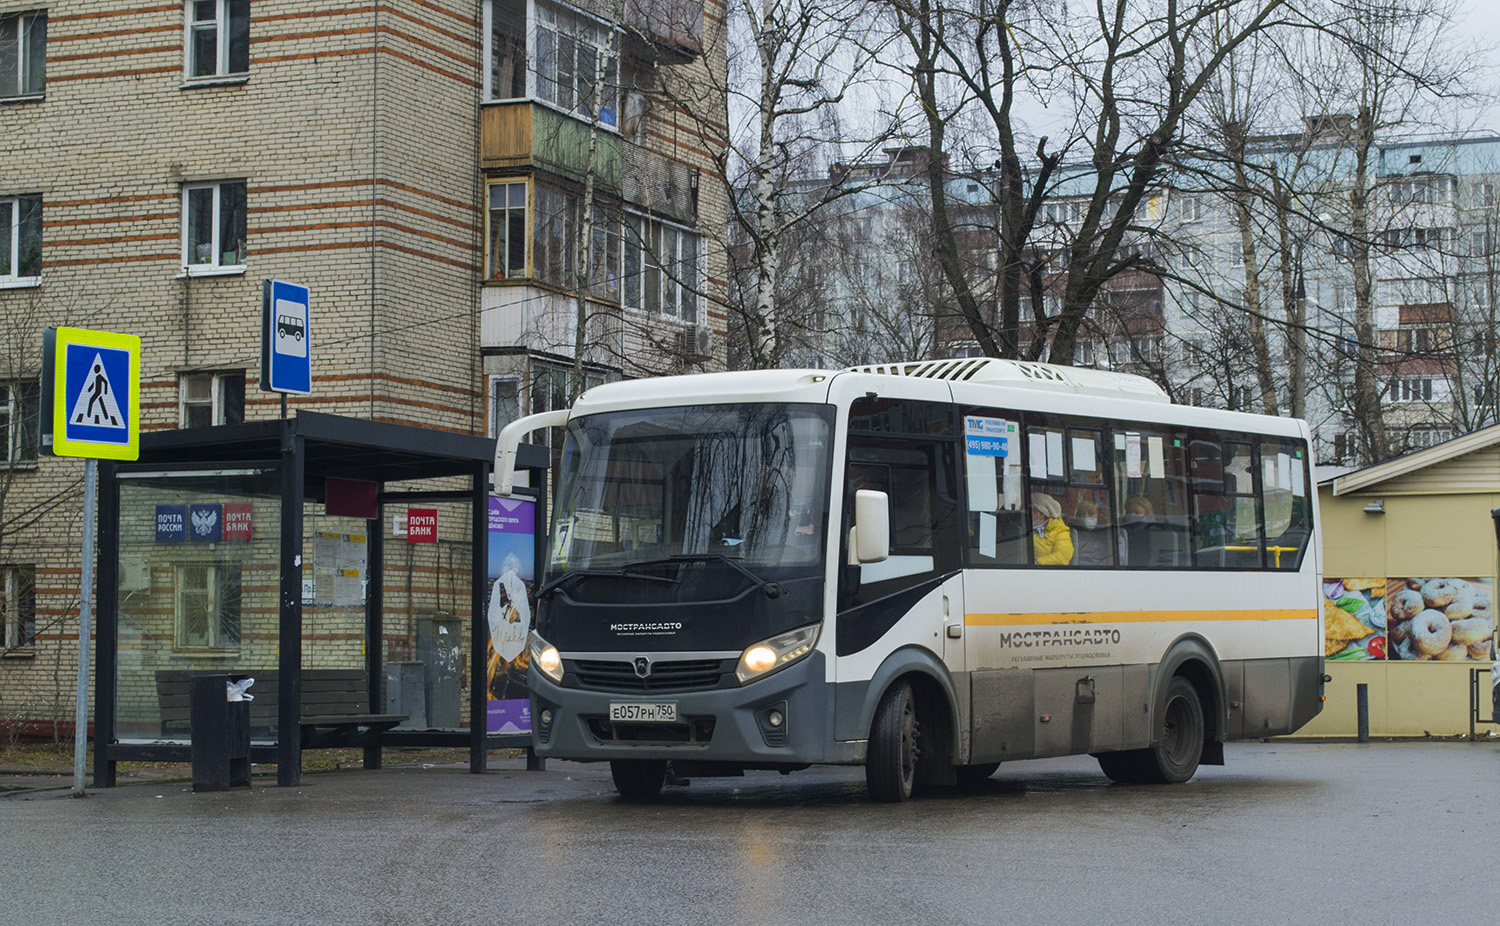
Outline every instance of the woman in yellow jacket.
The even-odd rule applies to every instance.
[[[1070,530],[1061,517],[1062,512],[1059,502],[1049,495],[1033,492],[1032,498],[1033,539],[1036,565],[1065,565],[1071,563],[1074,553],[1074,546]]]

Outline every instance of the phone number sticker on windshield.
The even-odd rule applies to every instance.
[[[964,416],[966,448],[967,453],[974,456],[1008,457],[1011,440],[1016,434],[1016,423],[1003,419],[979,416]]]
[[[611,722],[644,723],[673,723],[677,721],[677,706],[675,702],[610,702],[610,718]]]

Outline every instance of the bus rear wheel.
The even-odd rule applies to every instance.
[[[657,796],[662,789],[665,780],[667,765],[666,760],[610,760],[610,768],[614,784],[621,797],[627,800],[648,800]]]
[[[1095,756],[1106,776],[1118,783],[1182,783],[1190,779],[1196,772],[1204,747],[1206,728],[1201,701],[1195,688],[1185,677],[1177,676],[1171,681],[1162,713],[1157,745],[1144,749],[1099,754]]]
[[[868,748],[866,771],[868,790],[873,800],[881,802],[902,802],[912,797],[919,754],[920,735],[914,694],[909,683],[901,682],[886,692],[877,707]]]

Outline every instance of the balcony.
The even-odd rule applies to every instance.
[[[703,13],[703,0],[625,0],[625,26],[637,37],[651,42],[661,53],[661,64],[685,63],[702,55]]]
[[[481,169],[491,172],[523,171],[535,168],[581,182],[587,173],[590,124],[539,103],[527,101],[508,101],[485,104],[481,111],[480,130]],[[616,132],[601,127],[598,131],[595,164],[596,181],[603,191],[619,192],[621,180],[621,139]]]

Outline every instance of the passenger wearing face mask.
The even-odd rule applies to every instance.
[[[1091,497],[1082,497],[1076,504],[1073,517],[1075,553],[1074,563],[1083,566],[1109,566],[1113,564],[1109,548],[1110,529],[1107,523],[1100,523],[1098,506]]]

